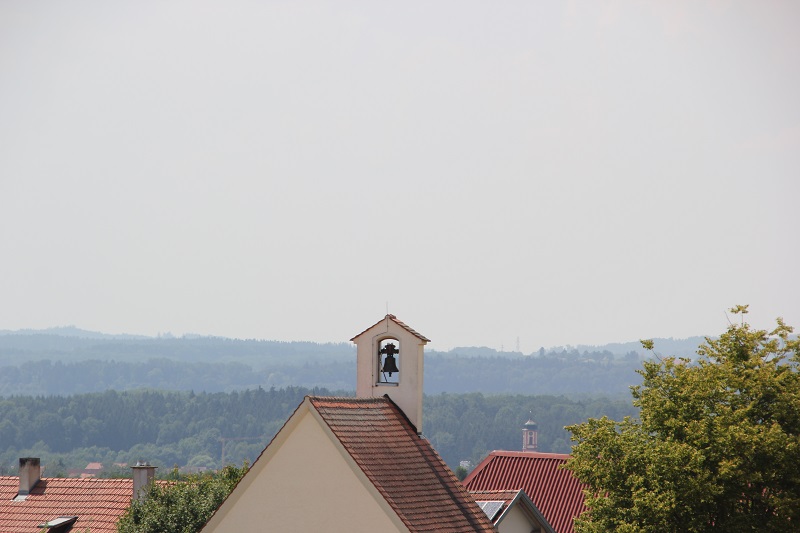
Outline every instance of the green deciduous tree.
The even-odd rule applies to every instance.
[[[217,473],[194,475],[185,480],[167,484],[155,484],[148,489],[146,498],[141,501],[134,501],[128,511],[118,522],[118,533],[196,533],[200,530],[246,472],[248,466],[238,468],[230,464]]]
[[[575,522],[580,533],[615,532],[798,531],[800,523],[800,341],[790,338],[791,329],[780,318],[774,331],[753,330],[744,320],[748,306],[738,306],[730,310],[742,318],[717,339],[707,338],[695,363],[685,359],[666,358],[643,363],[643,385],[632,388],[633,403],[640,408],[640,419],[625,417],[620,423],[604,417],[568,427],[576,443],[568,467],[587,487],[587,504],[590,510]],[[652,342],[642,341],[645,347],[652,350]]]

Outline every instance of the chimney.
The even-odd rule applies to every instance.
[[[145,499],[148,486],[154,482],[155,475],[155,471],[157,467],[153,466],[146,462],[138,461],[136,465],[131,467],[133,471],[133,500],[141,501]]]
[[[40,458],[19,458],[19,488],[18,495],[23,496],[28,495],[40,479],[41,473]]]

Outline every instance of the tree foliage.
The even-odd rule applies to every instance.
[[[191,476],[186,480],[165,484],[155,484],[149,487],[146,498],[140,501],[134,501],[128,511],[121,518],[118,524],[118,533],[195,533],[201,529],[247,471],[246,464],[240,468],[229,465],[216,474],[202,474]]]
[[[328,390],[292,387],[284,389],[258,389],[225,393],[183,393],[149,390],[118,392],[113,390],[97,393],[68,396],[18,396],[0,400],[0,458],[3,464],[14,463],[22,452],[41,457],[45,461],[52,460],[54,453],[63,458],[67,468],[84,467],[87,462],[99,461],[109,466],[113,463],[134,463],[138,460],[146,460],[162,466],[193,464],[197,466],[225,466],[202,464],[202,458],[222,459],[222,438],[240,439],[226,442],[225,453],[226,463],[240,464],[244,460],[253,460],[307,394],[328,395]],[[79,450],[86,452],[77,454],[74,462],[64,456]]]
[[[604,417],[568,427],[577,443],[568,466],[587,487],[587,505],[591,509],[575,522],[580,533],[616,532],[797,531],[800,515],[800,340],[790,338],[791,329],[779,318],[774,331],[754,330],[743,320],[748,306],[738,306],[730,310],[742,318],[717,339],[708,339],[698,351],[699,361],[669,358],[643,363],[643,384],[632,388],[633,403],[640,408],[639,420],[627,416],[619,422]]]

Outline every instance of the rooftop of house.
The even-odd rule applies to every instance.
[[[544,533],[553,533],[553,529],[535,505],[528,497],[523,490],[501,490],[471,491],[472,496],[496,526],[515,504],[521,505],[525,507],[527,511],[538,523]]]
[[[36,533],[49,528],[48,523],[55,525],[53,521],[60,517],[77,517],[72,530],[77,531],[89,530],[93,533],[115,533],[117,520],[126,512],[131,503],[134,482],[130,479],[86,479],[64,478],[41,478],[26,496],[18,496],[20,482],[18,476],[0,476],[0,533]]]
[[[514,490],[502,491],[471,491],[471,494],[481,508],[494,523],[506,508],[507,509],[518,495],[520,491],[512,491]]]
[[[530,452],[493,451],[465,478],[464,484],[470,492],[485,491],[512,491],[523,490],[557,533],[574,533],[573,519],[586,510],[583,493],[583,485],[567,470],[562,467],[570,457],[565,454]]]
[[[349,454],[409,529],[413,532],[447,531],[452,533],[484,531],[495,531],[492,523],[426,439],[417,434],[416,428],[389,397],[360,398],[310,397],[309,401]]]

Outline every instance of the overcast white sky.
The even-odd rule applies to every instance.
[[[78,1],[2,0],[0,15],[0,330],[71,325],[111,333],[192,333],[279,340],[346,341],[390,311],[431,339],[434,350],[474,344],[529,352],[547,346],[722,333],[726,325],[724,310],[738,303],[751,303],[751,324],[767,328],[778,315],[800,328],[800,1],[684,2],[500,2]]]

